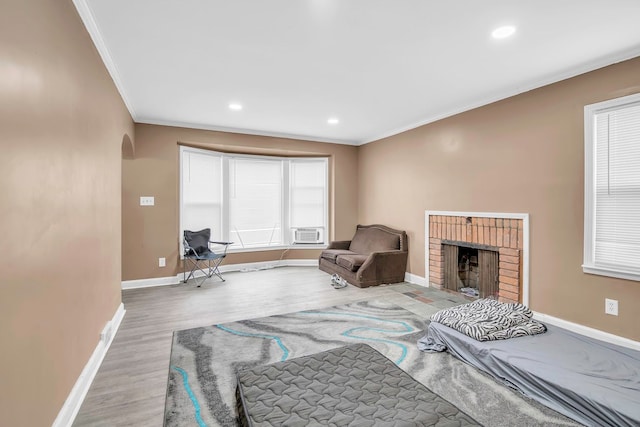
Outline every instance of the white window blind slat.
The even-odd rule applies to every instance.
[[[229,224],[231,240],[235,241],[235,246],[244,247],[269,246],[279,245],[283,244],[282,223],[282,160],[260,160],[245,158],[230,158],[229,163]]]
[[[182,226],[183,230],[197,231],[206,228],[211,228],[211,239],[220,239],[222,235],[221,225],[222,211],[222,201],[221,178],[222,171],[221,160],[220,156],[190,152],[185,152],[182,157]]]
[[[594,113],[594,183],[593,246],[593,255],[591,265],[640,273],[640,102]]]
[[[325,219],[326,211],[326,197],[325,193],[326,185],[326,160],[304,160],[298,161],[292,160],[290,164],[290,195],[291,227],[322,227],[326,223]]]

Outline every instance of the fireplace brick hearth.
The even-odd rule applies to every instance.
[[[522,269],[523,235],[523,219],[477,217],[445,215],[429,215],[429,284],[442,290],[445,276],[443,243],[476,246],[499,252],[499,269],[498,280],[499,284],[498,299],[503,302],[522,302]]]

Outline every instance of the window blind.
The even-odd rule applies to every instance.
[[[229,158],[229,227],[230,237],[236,247],[249,247],[279,245],[283,244],[282,221],[282,160],[262,160],[246,158]]]
[[[182,154],[182,226],[183,230],[197,231],[206,228],[211,228],[211,239],[220,240],[222,236],[221,222],[222,218],[222,170],[221,157],[213,154],[207,154],[187,151]]]
[[[318,237],[313,243],[323,243],[327,232],[328,210],[328,160],[324,158],[287,158],[214,152],[193,147],[181,146],[180,151],[181,173],[180,202],[180,240],[184,230],[197,230],[210,227],[214,240],[235,242],[230,250],[235,251],[288,247],[303,240],[299,234],[303,228],[317,229]]]
[[[601,267],[640,274],[640,102],[597,113],[593,116],[595,128],[594,167],[595,206],[593,242],[593,264],[597,267]]]
[[[290,164],[290,191],[291,227],[303,228],[308,227],[317,227],[322,228],[326,222],[325,217],[327,211],[326,206],[326,160],[292,160]]]

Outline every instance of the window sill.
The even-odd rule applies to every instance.
[[[306,250],[324,250],[329,246],[325,244],[292,244],[290,245],[262,247],[238,248],[229,248],[227,253],[234,253],[257,252],[269,251],[284,250],[297,250],[301,249]]]
[[[586,265],[582,265],[583,271],[584,273],[605,276],[623,279],[636,281],[640,281],[640,273],[632,271],[626,271],[619,269],[610,268],[584,264]]]

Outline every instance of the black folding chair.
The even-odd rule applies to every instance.
[[[195,274],[198,270],[205,275],[198,285],[199,288],[203,282],[215,275],[223,281],[225,281],[221,274],[219,267],[221,263],[226,256],[228,247],[234,242],[222,242],[210,241],[210,229],[208,228],[196,232],[185,230],[183,238],[184,253],[183,260],[183,284],[193,277],[197,281]],[[187,262],[190,262],[190,271],[187,277]]]

